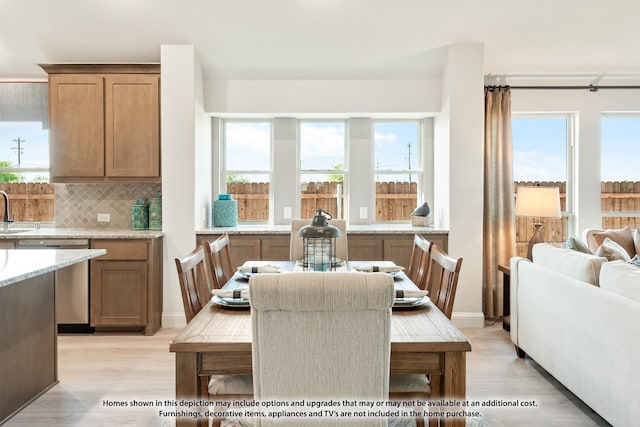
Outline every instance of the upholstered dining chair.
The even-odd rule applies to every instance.
[[[304,226],[309,225],[312,221],[309,219],[292,219],[291,226],[290,249],[290,261],[296,261],[303,258],[303,239],[298,234],[299,230]],[[346,231],[346,220],[342,219],[331,219],[328,224],[335,226],[340,230],[341,236],[336,238],[336,257],[344,261],[348,261],[348,243]]]
[[[222,288],[231,278],[235,273],[232,262],[230,252],[230,240],[229,235],[225,233],[215,240],[206,244],[205,247],[213,281],[212,286],[218,289]]]
[[[430,265],[430,256],[433,243],[422,236],[418,234],[414,234],[414,243],[409,266],[406,274],[419,288],[423,290],[427,288],[427,283],[428,269]]]
[[[175,261],[178,274],[186,320],[188,324],[208,302],[211,298],[210,294],[213,280],[208,264],[205,247],[200,245],[186,256],[180,259],[176,257]],[[214,375],[200,378],[200,387],[203,395],[209,395],[211,400],[223,400],[247,398],[252,398],[253,387],[251,375]],[[222,419],[212,419],[212,426],[219,427]]]
[[[391,308],[394,298],[393,277],[384,273],[365,274],[326,272],[253,275],[250,279],[254,396],[256,400],[349,400],[387,401],[390,363],[390,336]],[[326,420],[293,418],[274,420],[256,419],[256,426],[342,425],[367,427],[387,425],[387,419],[341,419],[335,423]]]

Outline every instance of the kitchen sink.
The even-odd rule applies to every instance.
[[[0,235],[5,234],[16,234],[30,231],[34,231],[31,229],[21,229],[17,228],[11,229],[12,228],[5,230],[4,229],[0,229]]]

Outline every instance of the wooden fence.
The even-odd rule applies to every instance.
[[[45,222],[54,221],[54,184],[40,183],[0,183],[0,189],[6,192],[9,196],[10,201],[9,210],[9,218],[19,222],[28,221],[38,221]],[[4,199],[0,196],[0,215],[4,215]]]
[[[376,182],[376,221],[390,221],[409,220],[411,212],[417,207],[417,184],[406,182]],[[239,221],[267,221],[269,217],[269,183],[227,183],[227,190],[238,202],[238,211]],[[341,182],[310,182],[304,184],[301,196],[301,218],[312,218],[316,209],[321,208],[338,218],[338,186]],[[344,203],[340,207],[340,216],[345,218]]]

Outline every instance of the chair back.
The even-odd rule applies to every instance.
[[[431,247],[433,246],[433,242],[429,241],[419,234],[415,234],[410,263],[407,271],[407,275],[419,288],[423,290],[427,288],[427,281],[430,262]]]
[[[427,282],[429,285],[429,296],[432,302],[450,319],[451,318],[458,280],[463,258],[454,258],[450,256],[437,244],[433,244],[431,250],[431,260],[429,269]]]
[[[230,242],[229,235],[226,233],[213,241],[205,244],[207,255],[207,257],[213,279],[212,287],[219,289],[223,287],[231,278],[235,273],[232,262],[230,252]]]
[[[311,219],[292,219],[291,226],[290,249],[290,261],[295,261],[303,259],[303,239],[297,234],[302,227],[311,223]],[[346,220],[342,219],[329,219],[329,224],[338,228],[342,235],[336,238],[336,257],[344,261],[348,261],[348,243],[346,231]]]
[[[175,262],[178,274],[185,315],[188,324],[198,312],[206,305],[210,298],[211,280],[211,275],[207,265],[205,250],[201,244],[188,255],[181,259],[175,257]]]
[[[295,272],[284,274],[260,274],[251,276],[249,283],[251,306],[254,399],[259,400],[377,400],[388,401],[391,308],[394,297],[393,278],[384,273]],[[386,420],[369,419],[340,420],[340,425],[376,426],[386,424]],[[278,420],[259,419],[259,425],[307,425],[304,419]]]

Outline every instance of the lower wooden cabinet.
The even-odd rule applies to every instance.
[[[404,233],[387,233],[383,234],[374,232],[366,233],[347,233],[348,239],[348,256],[350,261],[388,260],[405,267],[409,266],[415,233],[411,231]],[[270,234],[265,232],[261,234],[236,234],[230,233],[230,245],[232,261],[235,268],[250,260],[289,260],[290,234]],[[436,243],[446,251],[448,247],[448,235],[444,233],[419,233],[427,239]],[[197,239],[197,244],[213,241],[222,234],[198,234]]]
[[[152,335],[160,328],[162,311],[162,238],[151,239],[100,239],[91,241],[91,248],[106,249],[108,254],[90,261],[91,326],[99,329],[141,329],[145,335]]]

